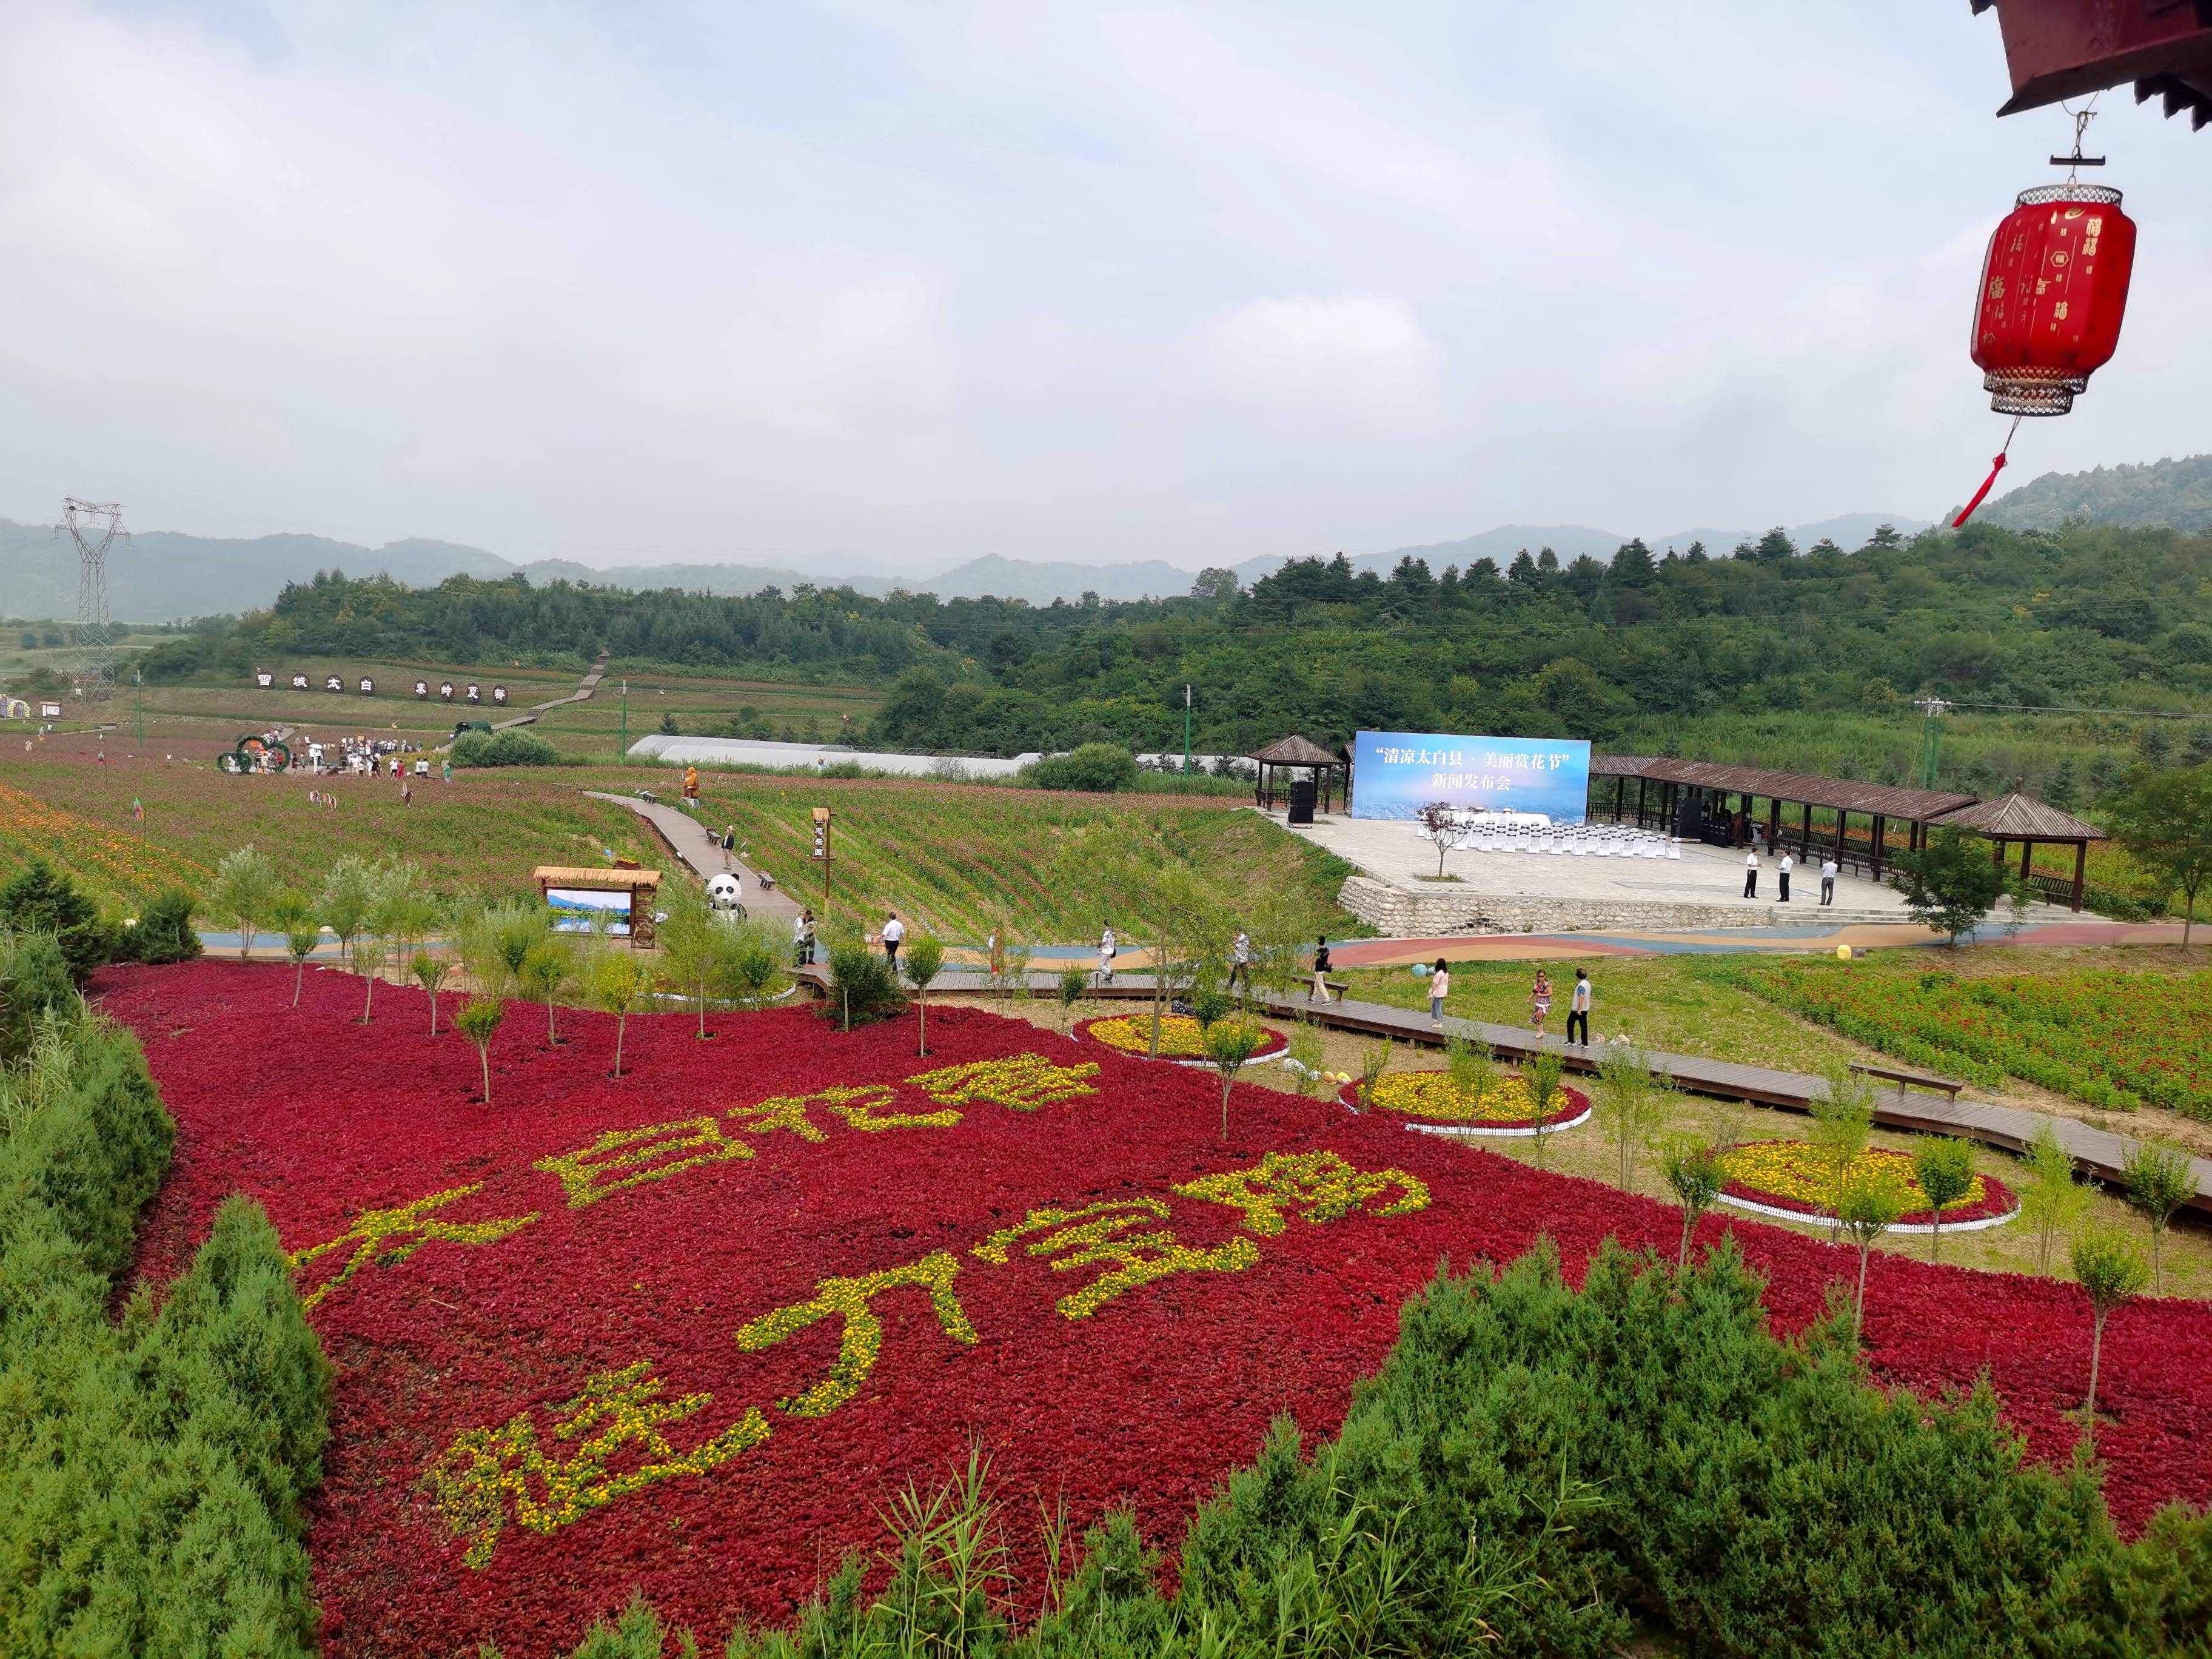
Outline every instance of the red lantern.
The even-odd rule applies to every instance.
[[[2019,417],[2066,414],[2094,372],[2113,356],[2124,317],[2136,240],[2136,225],[2121,211],[2119,190],[2071,181],[2024,191],[1990,239],[1984,266],[1970,350],[1996,412]],[[2001,450],[1982,488],[1953,522],[1961,526],[1989,492],[2008,457]]]
[[[2093,372],[2112,358],[2117,347],[2130,276],[2136,227],[2120,210],[2121,191],[2105,186],[2069,183],[2027,190],[1992,236],[1985,259],[1971,351],[1997,413],[2042,416],[2067,413]]]

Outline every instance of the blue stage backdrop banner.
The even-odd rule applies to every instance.
[[[1580,823],[1586,817],[1591,749],[1588,741],[1362,731],[1355,738],[1352,816],[1358,818],[1412,819],[1424,805],[1437,802],[1494,811],[1542,814],[1554,823]]]

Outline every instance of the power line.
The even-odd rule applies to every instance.
[[[88,701],[103,700],[112,689],[115,637],[106,584],[106,558],[118,535],[128,539],[120,502],[97,503],[65,496],[64,525],[76,547],[80,562],[77,636],[80,690]]]

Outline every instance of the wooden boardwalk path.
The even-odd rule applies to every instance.
[[[2046,1120],[2080,1170],[2111,1184],[2137,1143],[2073,1118],[2040,1114],[1990,1103],[1898,1090],[1877,1093],[1875,1121],[1887,1128],[1960,1136],[2020,1153]],[[1440,1047],[1447,1034],[1485,1042],[1503,1060],[1518,1062],[1540,1051],[1560,1054],[1569,1073],[1589,1075],[1597,1071],[1603,1046],[1570,1045],[1556,1035],[1540,1037],[1533,1030],[1447,1017],[1443,1031],[1431,1025],[1425,1012],[1369,1001],[1340,999],[1322,1006],[1300,994],[1286,998],[1261,995],[1255,1002],[1272,1020],[1308,1018],[1323,1025],[1422,1046]],[[1682,1054],[1654,1053],[1650,1059],[1669,1073],[1677,1088],[1698,1094],[1806,1114],[1827,1091],[1821,1077]],[[948,969],[932,983],[933,994],[981,994],[990,988],[988,975],[980,969]],[[1090,988],[1089,998],[1149,999],[1152,991],[1150,974],[1122,972],[1110,986]],[[2189,1207],[2212,1215],[2212,1160],[2191,1158],[2197,1194]],[[1058,971],[1032,969],[1028,978],[1032,996],[1051,995],[1056,988]],[[818,989],[826,987],[826,972],[817,967],[801,975]]]
[[[603,651],[580,682],[578,690],[573,693],[531,706],[521,713],[508,719],[493,723],[494,731],[528,726],[536,722],[543,714],[553,708],[592,699],[605,672],[608,653]]]

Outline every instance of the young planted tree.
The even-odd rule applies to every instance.
[[[492,1098],[489,1072],[489,1048],[495,1032],[504,1018],[504,1005],[495,997],[476,995],[465,1001],[454,1018],[453,1024],[478,1052],[483,1070],[483,1102],[489,1106]]]
[[[1229,1105],[1232,1085],[1242,1068],[1267,1041],[1264,1030],[1255,1023],[1240,1018],[1224,1018],[1218,1019],[1206,1028],[1205,1035],[1206,1055],[1220,1076],[1222,1084],[1222,1139],[1227,1141],[1229,1127]]]
[[[1522,1067],[1533,1099],[1533,1138],[1538,1169],[1544,1167],[1547,1139],[1553,1132],[1550,1120],[1562,1107],[1561,1091],[1565,1066],[1562,1054],[1547,1050],[1534,1054]]]
[[[1938,826],[1928,845],[1917,852],[1896,852],[1892,860],[1910,912],[1923,926],[1948,935],[1951,945],[1978,927],[1997,898],[2007,891],[2010,879],[2002,862],[1992,862],[1984,843],[1954,829]]]
[[[1437,878],[1443,879],[1444,873],[1444,860],[1455,831],[1456,810],[1451,803],[1440,801],[1425,804],[1415,810],[1414,817],[1435,843],[1438,855]]]
[[[556,1009],[558,994],[575,980],[577,969],[573,949],[567,938],[548,932],[533,942],[524,954],[515,975],[516,984],[524,996],[544,1005],[548,1024],[548,1046],[558,1046]]]
[[[1662,1154],[1662,1167],[1666,1178],[1682,1210],[1683,1222],[1677,1265],[1678,1273],[1686,1266],[1687,1255],[1698,1219],[1712,1206],[1727,1179],[1720,1150],[1709,1140],[1681,1137],[1670,1145]]]
[[[755,1010],[783,973],[776,934],[767,922],[750,918],[734,927],[722,926],[716,939],[711,987]]]
[[[1869,1147],[1874,1120],[1875,1090],[1864,1074],[1852,1071],[1848,1063],[1838,1058],[1824,1068],[1826,1090],[1815,1094],[1811,1103],[1812,1127],[1808,1139],[1820,1153],[1830,1194],[1842,1193],[1853,1166]],[[1832,1239],[1839,1237],[1844,1225],[1839,1212],[1832,1226]]]
[[[311,907],[298,890],[288,888],[277,893],[269,904],[269,921],[284,937],[288,955],[295,966],[295,993],[291,1006],[296,1008],[301,998],[305,963],[319,941],[319,931],[313,924]]]
[[[240,959],[246,957],[257,934],[258,921],[267,917],[278,888],[273,863],[249,844],[234,850],[219,862],[209,897],[215,913],[234,919],[239,933]]]
[[[696,1039],[705,1040],[709,1035],[704,1024],[710,986],[714,976],[726,927],[716,918],[702,891],[680,881],[663,889],[660,896],[665,906],[665,916],[656,924],[656,941],[659,952],[662,975],[672,985],[682,987],[695,1003]]]
[[[2094,1453],[2095,1402],[2104,1330],[2111,1312],[2140,1294],[2150,1279],[2150,1269],[2139,1248],[2118,1232],[2103,1228],[2087,1228],[2075,1237],[2071,1253],[2074,1273],[2090,1300],[2093,1315],[2093,1343],[2087,1390],[2082,1407],[2084,1446]]]
[[[359,855],[346,854],[333,861],[315,902],[316,914],[321,924],[330,928],[340,939],[342,961],[350,960],[352,942],[362,926],[375,899],[373,866]]]
[[[1082,967],[1070,967],[1062,969],[1056,983],[1056,994],[1063,1036],[1070,1036],[1073,1011],[1088,988],[1089,971]]]
[[[1479,1115],[1482,1103],[1497,1089],[1498,1070],[1493,1052],[1486,1042],[1448,1034],[1445,1042],[1446,1071],[1457,1094],[1468,1103],[1470,1111]]]
[[[416,950],[410,963],[411,975],[419,987],[425,991],[430,1006],[430,1036],[437,1036],[438,1006],[437,1000],[441,988],[453,969],[450,958],[427,950]]]
[[[2143,1142],[2127,1159],[2122,1169],[2122,1188],[2127,1202],[2143,1215],[2151,1230],[2152,1293],[2162,1296],[2162,1240],[2172,1214],[2197,1195],[2197,1182],[2190,1158],[2183,1153]]]
[[[620,1079],[627,1018],[645,994],[651,979],[646,963],[634,950],[617,946],[603,948],[595,953],[588,971],[588,987],[596,1007],[617,1018],[617,1041],[612,1076]]]
[[[2050,1119],[2044,1120],[2024,1154],[2029,1175],[2020,1194],[2022,1218],[2038,1240],[2039,1273],[2050,1273],[2052,1249],[2058,1237],[2075,1225],[2088,1209],[2093,1196],[2090,1188],[2077,1178],[2073,1158],[2060,1144]]]
[[[1190,1001],[1194,1017],[1197,1019],[1202,1032],[1238,1009],[1237,999],[1216,981],[1209,978],[1194,988]]]
[[[1931,1261],[1940,1261],[1940,1237],[1943,1208],[1966,1197],[1973,1181],[1972,1149],[1965,1140],[1947,1137],[1928,1137],[1917,1145],[1911,1156],[1915,1176],[1931,1208]]]
[[[1657,1127],[1662,1099],[1671,1083],[1666,1073],[1654,1066],[1648,1053],[1627,1042],[1616,1042],[1601,1050],[1597,1088],[1606,1109],[1607,1127],[1614,1143],[1618,1182],[1623,1191],[1633,1191],[1637,1154]]]
[[[900,969],[916,992],[919,1026],[919,1054],[927,1056],[927,988],[940,973],[944,960],[944,946],[933,935],[926,933],[909,939],[901,954]]]
[[[1896,1184],[1875,1179],[1871,1171],[1848,1169],[1841,1184],[1835,1189],[1834,1209],[1843,1230],[1857,1249],[1859,1262],[1854,1303],[1854,1336],[1863,1330],[1869,1257],[1872,1246],[1898,1219],[1901,1212],[1901,1194]]]
[[[1288,1068],[1297,1082],[1297,1091],[1301,1097],[1311,1097],[1320,1085],[1325,1056],[1325,1040],[1321,1028],[1310,1019],[1299,1018],[1288,1033]]]
[[[1361,1079],[1357,1096],[1364,1106],[1372,1107],[1374,1091],[1387,1070],[1393,1049],[1392,1039],[1386,1036],[1378,1043],[1364,1043],[1361,1051]]]
[[[2197,895],[2212,872],[2212,763],[2164,770],[2142,768],[2130,774],[2122,789],[2102,803],[2107,826],[2135,862],[2163,876],[2169,891],[2179,888],[2185,898],[2183,949],[2188,948]]]

